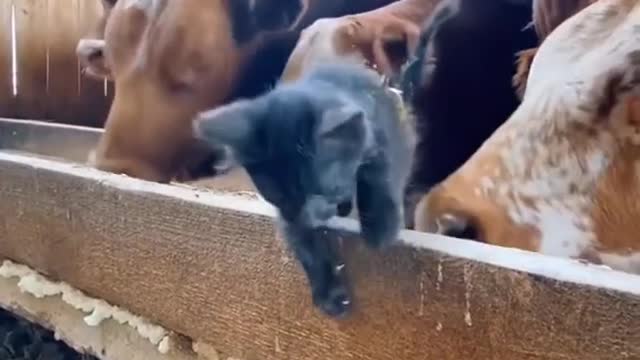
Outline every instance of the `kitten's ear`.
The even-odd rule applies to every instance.
[[[225,146],[229,146],[235,155],[239,157],[238,161],[245,162],[251,152],[251,148],[254,142],[254,130],[257,124],[258,116],[254,108],[255,105],[246,100],[240,100],[233,103],[210,110],[199,113],[194,120],[193,125],[193,133],[195,138],[203,141],[212,147]]]
[[[357,137],[365,132],[364,121],[365,114],[361,109],[353,105],[342,105],[338,107],[327,109],[323,115],[318,130],[318,135],[325,138],[330,137],[339,136],[342,134],[350,138]]]

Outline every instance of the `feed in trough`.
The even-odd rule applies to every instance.
[[[255,100],[243,100],[201,114],[194,124],[196,137],[210,143],[228,145],[238,162],[244,166],[262,196],[278,208],[286,239],[306,272],[315,304],[328,315],[337,316],[347,314],[350,304],[349,295],[334,254],[323,234],[331,217],[348,211],[348,205],[356,196],[362,236],[370,247],[378,248],[394,241],[403,223],[403,192],[410,169],[414,143],[412,118],[397,94],[385,86],[377,73],[361,65],[346,64],[318,65],[297,81],[282,85]]]

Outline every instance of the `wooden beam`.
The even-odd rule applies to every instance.
[[[258,200],[169,185],[156,184],[60,162],[0,151],[0,256],[31,267],[54,279],[61,279],[93,296],[122,307],[186,336],[208,343],[226,355],[248,360],[257,359],[335,360],[350,359],[394,360],[455,359],[640,359],[640,277],[567,260],[466,241],[407,231],[401,234],[402,244],[383,254],[369,251],[351,235],[358,227],[351,219],[335,220],[341,236],[347,272],[355,288],[355,314],[341,322],[323,317],[312,307],[306,281],[300,269],[274,233],[272,207]]]

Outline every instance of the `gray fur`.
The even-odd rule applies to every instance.
[[[318,65],[297,82],[281,85],[256,99],[239,101],[201,114],[195,122],[195,136],[215,146],[222,145],[229,146],[237,160],[245,167],[261,195],[278,209],[285,236],[297,259],[301,262],[311,286],[314,303],[328,315],[337,316],[347,314],[350,302],[346,286],[336,268],[337,262],[325,236],[328,219],[337,215],[344,216],[350,212],[352,200],[355,196],[362,229],[362,236],[370,247],[378,248],[394,241],[403,225],[403,195],[412,164],[414,146],[413,123],[399,96],[383,86],[379,74],[358,65],[346,64]]]

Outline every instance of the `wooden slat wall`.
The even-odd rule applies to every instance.
[[[37,0],[14,0],[17,61],[18,75],[17,114],[21,117],[36,119],[46,117],[47,91],[47,45],[49,32],[42,32],[41,29],[48,30],[47,1]]]
[[[49,120],[59,122],[91,126],[101,126],[106,118],[111,100],[111,95],[106,92],[104,82],[95,80],[81,76],[75,50],[78,40],[89,32],[102,14],[102,8],[99,0],[1,0],[0,5],[0,117]],[[15,12],[16,40],[14,46],[17,56],[17,96],[13,95],[11,70],[12,66],[11,55],[12,51],[11,16],[12,8]]]
[[[14,109],[12,89],[12,55],[11,46],[12,42],[11,35],[11,16],[12,0],[4,0],[0,2],[0,113],[7,117],[14,117]]]
[[[71,107],[79,112],[74,118],[93,120],[93,123],[82,122],[77,124],[87,125],[101,126],[106,119],[106,117],[113,92],[113,82],[99,81],[85,76],[79,75],[78,96],[75,103]],[[75,0],[78,2],[78,31],[81,37],[93,31],[97,21],[96,14],[102,14],[103,9],[100,1]],[[77,39],[73,45],[74,57],[75,59],[75,48],[77,44]],[[69,115],[74,116],[74,114]]]

